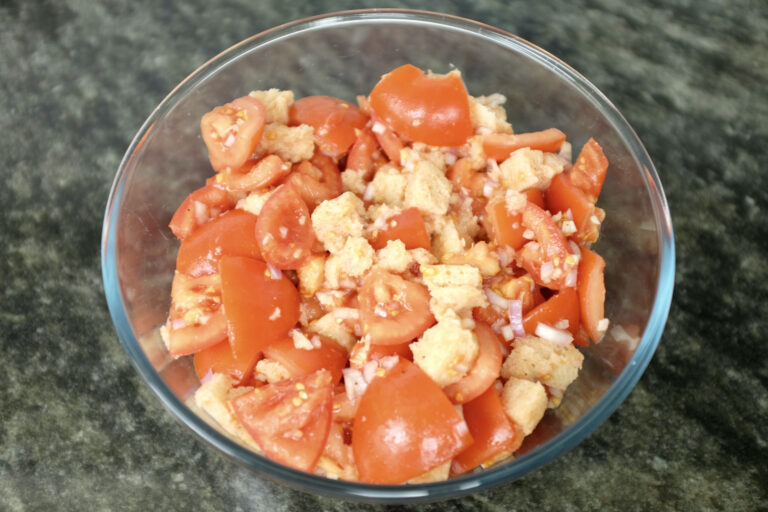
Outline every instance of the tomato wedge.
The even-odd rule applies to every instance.
[[[530,335],[534,335],[536,328],[539,323],[543,323],[553,327],[562,320],[568,320],[568,325],[567,329],[575,338],[579,330],[580,313],[578,292],[572,287],[563,287],[559,292],[529,311],[523,318],[523,327],[526,333]]]
[[[568,257],[571,253],[567,241],[562,232],[552,219],[548,212],[528,201],[525,207],[522,217],[522,225],[533,231],[535,243],[527,243],[516,255],[516,260],[520,266],[530,273],[536,283],[554,289],[558,289],[564,286],[570,266]],[[551,268],[542,272],[547,267]]]
[[[232,208],[236,205],[231,199],[227,191],[212,184],[208,184],[191,193],[182,203],[174,214],[169,225],[172,232],[179,240],[183,240],[199,227],[223,212]]]
[[[171,357],[174,358],[194,353],[216,344],[227,338],[227,321],[223,311],[219,308],[209,315],[205,323],[198,323],[175,329],[172,328],[169,333],[169,352]]]
[[[570,209],[577,230],[573,237],[580,242],[595,242],[599,235],[600,223],[605,215],[603,210],[595,206],[581,189],[572,184],[568,175],[561,173],[554,177],[546,193],[546,199],[548,207],[553,213],[564,212]]]
[[[222,255],[239,256],[245,256],[260,259],[261,257],[255,234],[256,216],[243,210],[230,210],[204,225],[182,241],[177,257],[176,267],[178,271],[195,277],[211,274],[218,272],[218,262]]]
[[[423,248],[427,250],[431,250],[431,246],[430,239],[423,218],[418,208],[408,208],[389,218],[386,223],[386,227],[381,230],[376,231],[371,241],[371,246],[375,249],[383,249],[389,240],[400,240],[404,243],[407,250],[418,248]]]
[[[375,114],[399,134],[409,140],[439,146],[461,146],[472,134],[468,94],[459,73],[455,73],[439,76],[428,76],[420,69],[407,63],[384,75],[370,93],[370,105]]]
[[[370,128],[365,128],[359,134],[357,139],[351,148],[347,157],[346,170],[352,170],[364,172],[364,177],[368,179],[373,170],[374,160],[373,156],[378,147],[376,139]]]
[[[376,139],[376,140],[386,156],[391,162],[399,166],[401,163],[400,157],[401,151],[405,146],[403,142],[400,138],[391,128],[380,122],[373,115],[374,124],[372,130]]]
[[[479,351],[476,361],[468,373],[459,381],[449,385],[442,390],[455,404],[463,404],[473,400],[487,390],[499,376],[502,365],[502,357],[501,342],[496,334],[486,323],[476,322],[475,332],[479,345]]]
[[[597,344],[604,335],[608,325],[602,326],[600,322],[604,320],[604,309],[605,297],[604,274],[605,262],[603,258],[593,251],[582,247],[578,275],[578,291],[582,323],[589,337]]]
[[[312,471],[324,449],[330,428],[333,389],[331,373],[323,369],[309,375],[288,379],[256,388],[252,392],[236,397],[231,401],[235,414],[245,428],[270,459],[295,469],[308,472]]]
[[[357,137],[355,130],[362,130],[368,121],[368,117],[358,108],[353,104],[340,99],[328,96],[308,96],[294,102],[291,106],[289,112],[289,124],[295,126],[306,123],[314,128],[315,142],[320,150],[330,156],[337,159],[347,152]]]
[[[170,315],[169,344],[169,350],[171,357],[178,357],[194,353],[227,339],[227,323],[221,307],[221,282],[218,275],[211,275],[193,278],[177,271],[174,275],[171,294],[172,300]]]
[[[193,363],[197,376],[201,381],[208,373],[224,373],[235,379],[237,386],[248,380],[252,375],[256,360],[243,357],[238,360],[234,357],[230,343],[226,340],[194,353]]]
[[[503,196],[495,196],[488,201],[485,211],[485,217],[489,231],[492,235],[495,242],[499,245],[506,245],[516,250],[520,249],[528,240],[523,236],[527,227],[523,225],[523,216],[521,212],[515,213],[511,213],[506,207],[506,202]],[[540,190],[536,189],[529,189],[525,191],[528,201],[540,207],[544,206],[543,198]]]
[[[305,203],[291,185],[283,185],[274,192],[266,201],[255,225],[255,234],[258,246],[265,261],[281,269],[297,269],[311,254],[311,249],[314,239],[309,211]]]
[[[464,418],[475,442],[455,457],[452,462],[451,473],[455,475],[461,474],[471,470],[481,464],[492,463],[498,456],[509,453],[514,453],[521,445],[524,437],[522,429],[508,418],[504,411],[499,396],[492,385],[482,394],[470,402],[464,404],[463,409]]]
[[[352,445],[360,481],[378,484],[395,484],[407,481],[449,460],[473,442],[466,424],[437,384],[413,363],[402,359],[383,376],[374,378],[361,398],[354,422]]]
[[[244,168],[237,172],[223,172],[216,176],[216,181],[230,191],[247,192],[267,187],[277,182],[290,172],[290,165],[285,164],[279,156],[275,155],[268,155],[252,164],[246,164]]]
[[[324,200],[335,198],[343,192],[343,187],[339,170],[335,162],[325,155],[316,153],[310,161],[305,160],[295,165],[290,175],[285,179],[285,183],[293,186],[311,211]]]
[[[492,158],[498,162],[508,159],[511,153],[519,149],[527,147],[533,149],[553,153],[558,151],[566,139],[566,135],[558,129],[554,128],[550,128],[542,131],[514,134],[510,134],[496,133],[483,136],[483,148],[487,157]]]
[[[455,184],[458,189],[465,189],[472,197],[482,197],[485,179],[483,175],[476,170],[472,168],[472,163],[470,158],[460,158],[450,167],[445,176]]]
[[[234,171],[242,167],[254,151],[261,139],[265,124],[265,109],[262,103],[256,99],[249,96],[244,96],[222,106],[218,106],[203,116],[201,120],[202,137],[208,149],[211,165],[217,172],[226,171]]]
[[[292,338],[286,338],[270,344],[264,351],[264,356],[282,364],[288,371],[292,377],[296,377],[314,372],[321,369],[326,369],[331,373],[334,384],[340,382],[342,375],[342,370],[346,365],[348,352],[333,341],[323,336],[315,334],[320,342],[320,346],[311,350],[297,348]]]
[[[277,279],[273,278],[264,262],[250,258],[235,256],[223,256],[219,262],[222,299],[229,327],[229,339],[234,357],[238,359],[255,360],[258,355],[272,343],[285,337],[290,329],[294,327],[299,317],[299,294],[292,282],[284,275]]]
[[[570,172],[570,180],[577,187],[581,189],[592,203],[596,202],[601,190],[607,171],[609,164],[608,160],[599,144],[591,137],[583,147],[579,155]]]
[[[372,344],[383,345],[395,345],[411,341],[420,335],[436,321],[429,308],[430,295],[426,287],[420,284],[406,280],[399,276],[380,269],[375,269],[368,274],[363,283],[359,295],[360,315],[364,333],[369,335]]]

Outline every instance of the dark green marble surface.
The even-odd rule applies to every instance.
[[[349,510],[370,508],[297,492],[265,481],[206,446],[166,411],[133,369],[113,329],[103,295],[99,259],[101,221],[109,188],[121,157],[143,120],[172,87],[211,56],[261,29],[308,15],[364,5],[356,2],[326,1],[302,4],[273,1],[42,1],[2,0],[0,6],[0,359],[0,510]],[[675,296],[662,342],[644,377],[623,405],[581,445],[548,466],[516,482],[457,500],[424,506],[428,510],[767,510],[768,506],[768,212],[768,3],[761,1],[647,1],[589,0],[540,2],[481,0],[474,2],[388,2],[388,6],[428,8],[477,19],[521,35],[570,63],[607,94],[633,125],[657,165],[672,211],[678,254]]]

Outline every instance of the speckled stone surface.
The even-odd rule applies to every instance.
[[[132,367],[112,327],[102,289],[99,256],[102,215],[115,170],[132,137],[151,110],[182,78],[219,51],[264,28],[312,14],[362,6],[359,2],[325,1],[302,4],[273,1],[34,1],[0,1],[0,321],[0,510],[351,510],[375,508],[301,493],[260,479],[200,441],[166,412]],[[768,3],[755,0],[622,2],[613,0],[432,2],[428,8],[481,20],[521,35],[564,59],[604,91],[635,128],[656,163],[670,204],[677,238],[678,260],[675,297],[661,345],[642,380],[617,412],[578,447],[546,467],[513,483],[457,500],[424,506],[424,510],[768,510],[768,223]],[[388,6],[425,8],[418,2],[388,2]]]

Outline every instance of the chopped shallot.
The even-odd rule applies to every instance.
[[[269,263],[267,263],[267,267],[269,271],[270,274],[270,278],[274,280],[278,280],[282,278],[282,272],[280,269]]]
[[[569,344],[573,341],[573,336],[567,331],[555,328],[543,323],[538,323],[535,332],[536,336],[551,342],[556,345],[565,346]]]
[[[344,368],[342,372],[344,379],[345,388],[347,396],[350,401],[355,402],[364,394],[368,384],[360,370],[356,368]]]
[[[503,297],[499,295],[489,288],[485,288],[484,291],[490,303],[503,309],[507,309],[509,301]]]
[[[525,336],[525,332],[522,321],[522,300],[509,300],[509,313],[510,325],[515,336],[520,337]]]

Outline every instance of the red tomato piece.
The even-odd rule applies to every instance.
[[[506,207],[506,202],[504,196],[495,196],[488,201],[485,211],[485,220],[489,231],[498,245],[506,245],[516,250],[520,249],[528,241],[523,235],[526,229],[523,223],[523,216],[521,212],[511,213]],[[540,190],[536,189],[529,189],[525,191],[528,201],[542,208],[544,205],[543,197]]]
[[[605,289],[604,280],[604,274],[605,262],[603,258],[593,251],[582,247],[578,273],[578,291],[582,323],[589,337],[597,344],[605,334],[605,329],[600,330],[600,323],[604,318]]]
[[[229,191],[244,192],[248,192],[270,186],[289,174],[291,169],[290,165],[284,163],[282,159],[276,155],[268,155],[254,163],[246,164],[244,168],[236,172],[227,171],[219,173],[216,177],[216,182],[223,186]]]
[[[567,329],[575,338],[579,330],[579,321],[580,317],[579,298],[577,291],[572,287],[563,287],[559,292],[529,311],[523,318],[523,328],[527,334],[534,335],[536,328],[539,323],[543,323],[553,327],[562,320],[568,320],[568,325]]]
[[[293,186],[307,205],[310,211],[323,201],[337,197],[344,191],[339,170],[336,164],[328,156],[316,153],[310,161],[305,160],[295,165],[290,175],[286,178],[285,183]]]
[[[309,472],[313,470],[326,444],[331,422],[331,410],[333,394],[332,378],[330,372],[323,369],[309,375],[288,379],[256,388],[251,392],[234,398],[231,402],[235,414],[245,428],[270,459],[298,470]]]
[[[194,278],[177,271],[172,284],[169,338],[169,350],[171,357],[178,357],[194,353],[225,340],[227,336],[227,328],[226,319],[221,309],[221,282],[218,275],[212,275]]]
[[[356,141],[352,146],[347,157],[346,170],[362,171],[365,178],[368,179],[373,171],[374,161],[373,157],[378,147],[376,139],[370,128],[364,128],[359,134]]]
[[[255,234],[256,216],[243,210],[230,210],[204,225],[182,241],[177,257],[176,267],[178,271],[195,277],[217,273],[219,260],[223,255],[238,256],[244,256],[261,259],[260,253]]]
[[[566,135],[558,129],[552,128],[540,131],[517,134],[502,134],[496,133],[483,136],[483,148],[487,157],[492,158],[499,162],[506,160],[512,152],[526,147],[547,152],[554,153],[558,151],[566,139]]]
[[[562,173],[553,178],[546,194],[547,205],[552,213],[565,212],[570,209],[577,230],[573,237],[578,241],[582,243],[595,242],[598,238],[601,223],[605,216],[604,211],[593,204],[581,189],[571,183],[569,175]]]
[[[583,147],[569,174],[571,183],[582,190],[592,203],[596,202],[601,190],[609,164],[608,160],[599,144],[591,137]]]
[[[410,341],[418,337],[429,327],[436,322],[429,308],[430,295],[426,287],[420,284],[406,280],[394,274],[381,270],[373,270],[366,277],[359,292],[360,314],[364,333],[369,334],[371,343],[379,345],[396,345]]]
[[[401,163],[400,157],[401,151],[405,146],[403,142],[400,138],[391,128],[380,122],[379,122],[374,115],[374,124],[372,130],[376,139],[389,161],[399,166]]]
[[[483,191],[485,180],[483,174],[472,168],[471,158],[460,158],[449,168],[446,174],[447,178],[454,183],[459,190],[466,190],[472,197],[483,197]]]
[[[208,184],[203,187],[191,193],[182,203],[174,214],[169,225],[172,232],[179,240],[183,240],[200,226],[235,206],[227,191],[212,184]]]
[[[326,369],[332,374],[334,384],[340,382],[342,375],[342,369],[346,366],[347,358],[347,352],[335,342],[323,336],[315,334],[309,337],[317,336],[320,344],[318,348],[310,350],[296,348],[293,339],[289,337],[270,344],[264,351],[265,357],[277,361],[287,369],[291,377],[296,377],[314,372],[321,369]]]
[[[370,105],[375,114],[399,134],[409,140],[437,146],[461,146],[472,134],[468,94],[459,73],[428,76],[420,69],[408,63],[384,75],[370,93]]]
[[[271,344],[285,337],[290,329],[294,327],[299,317],[299,294],[292,282],[284,275],[277,279],[273,278],[264,262],[250,258],[235,256],[225,256],[220,259],[221,286],[222,300],[229,326],[229,339],[235,358],[255,361],[256,357]]]
[[[410,342],[405,342],[405,343],[393,345],[378,345],[372,344],[370,349],[369,360],[377,360],[386,357],[396,355],[404,359],[413,361],[413,355],[410,349]]]
[[[489,325],[477,321],[474,331],[477,337],[479,345],[479,351],[476,361],[468,373],[460,380],[447,386],[442,390],[455,404],[463,404],[473,400],[483,393],[499,377],[502,364],[502,358],[501,341]]]
[[[311,256],[311,249],[314,239],[309,211],[305,203],[291,185],[282,185],[267,200],[263,206],[255,226],[255,236],[263,258],[269,263],[281,269],[296,269]]]
[[[235,359],[230,343],[226,340],[195,353],[193,361],[195,371],[200,381],[209,373],[223,373],[235,379],[236,385],[240,385],[249,379],[252,375],[256,360],[244,357],[239,359]]]
[[[536,283],[554,289],[559,289],[563,287],[570,269],[569,262],[566,258],[571,254],[568,243],[559,227],[554,222],[548,212],[528,201],[523,212],[522,219],[522,225],[533,231],[535,242],[528,242],[516,255],[516,260],[520,266],[530,273]],[[548,272],[542,273],[544,265],[551,266]]]
[[[361,398],[354,422],[352,445],[360,481],[378,484],[398,484],[415,477],[449,460],[472,443],[472,438],[465,423],[437,384],[413,363],[402,359],[383,376],[374,378]]]
[[[202,117],[201,122],[202,137],[208,149],[211,165],[217,172],[226,171],[233,171],[241,168],[251,156],[261,139],[265,124],[265,109],[261,102],[249,96],[244,96],[224,105],[216,107]]]
[[[371,246],[375,249],[383,249],[389,240],[400,240],[404,243],[407,250],[418,248],[423,248],[431,252],[431,245],[429,236],[422,216],[418,208],[408,208],[403,210],[399,213],[387,219],[386,227],[380,230],[376,231],[371,241]]]
[[[368,121],[368,117],[358,108],[351,103],[337,98],[326,96],[310,96],[294,101],[289,110],[289,125],[294,126],[305,124],[314,127],[315,141],[320,151],[332,157],[337,159],[347,152],[357,138],[355,130],[362,130]]]
[[[509,419],[504,411],[499,397],[494,387],[490,386],[486,391],[476,398],[463,406],[464,418],[475,442],[455,457],[452,462],[451,473],[455,475],[461,474],[471,470],[481,464],[493,463],[498,457],[513,453],[521,446],[524,436],[521,427]]]

